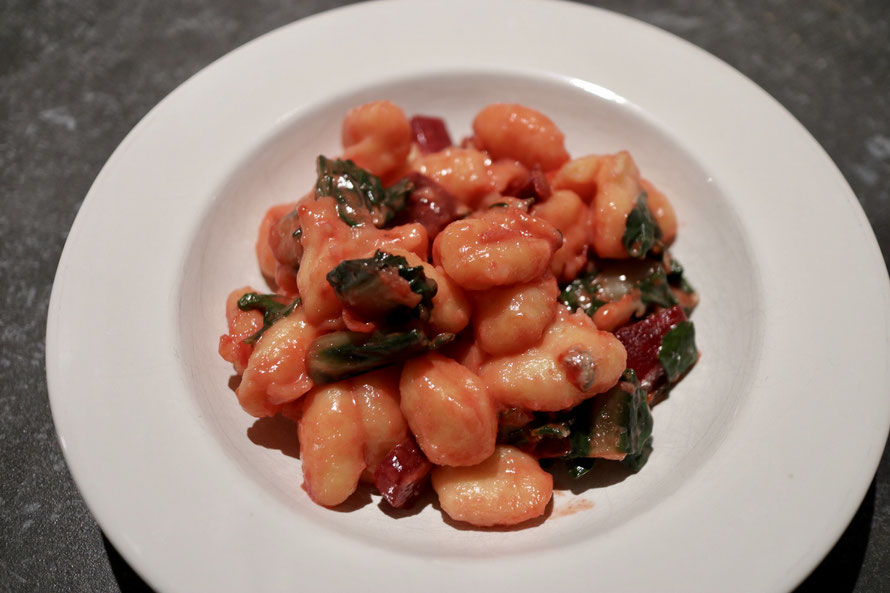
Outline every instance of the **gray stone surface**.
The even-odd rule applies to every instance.
[[[70,477],[56,441],[48,405],[44,369],[44,330],[53,276],[69,227],[92,181],[117,144],[153,105],[207,63],[249,40],[282,24],[342,3],[322,0],[181,0],[177,2],[89,0],[1,0],[0,5],[0,265],[0,387],[0,591],[149,591],[106,540],[86,509]],[[718,56],[757,82],[795,115],[831,155],[856,193],[877,235],[887,262],[890,242],[890,5],[884,0],[825,1],[725,0],[707,3],[690,0],[605,0],[591,3],[639,18],[679,35]],[[890,457],[886,450],[876,478],[853,522],[835,548],[798,591],[802,593],[825,590],[864,593],[890,590]]]

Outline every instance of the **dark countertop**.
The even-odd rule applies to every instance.
[[[116,146],[151,107],[195,72],[226,52],[273,28],[344,2],[321,0],[184,0],[160,3],[147,0],[4,0],[0,5],[0,267],[4,304],[0,320],[0,591],[149,591],[103,536],[74,487],[56,440],[46,392],[44,345],[46,314],[54,273],[68,230],[91,183]],[[890,5],[884,0],[770,0],[703,2],[692,0],[605,0],[591,3],[641,19],[679,35],[723,59],[762,86],[797,117],[834,159],[861,202],[887,259],[890,254]],[[890,452],[886,448],[878,473],[854,519],[838,544],[797,592],[827,591],[867,593],[890,590]]]

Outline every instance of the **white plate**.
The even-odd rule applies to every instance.
[[[873,476],[890,423],[887,276],[870,228],[849,187],[822,149],[780,105],[724,63],[669,34],[620,16],[572,4],[502,0],[487,3],[462,1],[365,3],[317,16],[274,31],[217,61],[176,90],[141,122],[114,153],[89,192],[65,246],[52,296],[47,334],[48,379],[55,422],[67,461],[88,505],[113,544],[149,583],[162,592],[196,591],[389,590],[451,591],[478,585],[497,591],[535,591],[575,585],[605,591],[788,591],[816,565],[847,525]],[[338,126],[347,106],[386,96],[412,113],[441,114],[459,138],[480,106],[496,100],[520,101],[549,113],[565,132],[572,155],[630,149],[647,176],[671,196],[682,222],[676,251],[704,299],[694,317],[704,358],[668,401],[656,408],[655,452],[644,472],[614,484],[601,477],[578,494],[559,493],[549,519],[530,529],[495,531],[457,530],[431,505],[412,515],[388,516],[365,494],[346,513],[319,508],[300,489],[299,465],[273,421],[256,423],[240,410],[226,383],[232,370],[216,355],[216,339],[224,331],[223,304],[229,289],[249,283],[262,286],[252,253],[255,228],[268,205],[293,199],[310,186],[316,153],[337,153]]]

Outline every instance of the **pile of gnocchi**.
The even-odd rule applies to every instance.
[[[629,472],[639,471],[653,450],[651,409],[691,368],[699,357],[690,315],[699,298],[669,250],[678,230],[675,213],[666,196],[642,176],[628,151],[571,159],[556,123],[537,110],[518,104],[489,104],[473,119],[472,134],[455,145],[443,119],[420,115],[410,117],[389,100],[358,105],[346,114],[342,126],[343,154],[337,158],[318,156],[316,186],[295,202],[270,207],[260,224],[256,247],[257,261],[270,289],[237,288],[226,303],[227,331],[219,340],[219,353],[239,375],[235,392],[242,409],[256,417],[283,416],[295,421],[305,490],[315,503],[333,508],[347,500],[362,482],[370,483],[395,508],[411,507],[432,486],[443,512],[454,521],[482,527],[520,524],[546,514],[552,495],[554,467],[579,479],[601,462],[622,463]]]

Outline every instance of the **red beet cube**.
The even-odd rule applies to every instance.
[[[426,229],[430,240],[434,239],[439,232],[450,223],[458,218],[458,207],[459,203],[453,195],[432,179],[414,171],[409,177],[415,186],[409,195],[405,206],[396,216],[392,222],[393,226],[416,222],[421,223]]]
[[[452,140],[443,120],[440,118],[416,115],[410,119],[412,134],[422,153],[430,153],[437,152],[445,148],[452,146]]]
[[[664,374],[664,369],[658,355],[664,335],[680,322],[688,319],[681,306],[677,305],[657,312],[636,323],[617,329],[615,334],[625,347],[627,354],[627,368],[634,370],[643,388],[647,390],[651,389]]]
[[[398,444],[390,450],[374,472],[374,484],[389,504],[395,508],[405,508],[411,505],[419,496],[423,490],[432,467],[432,465],[414,441],[410,439]]]

